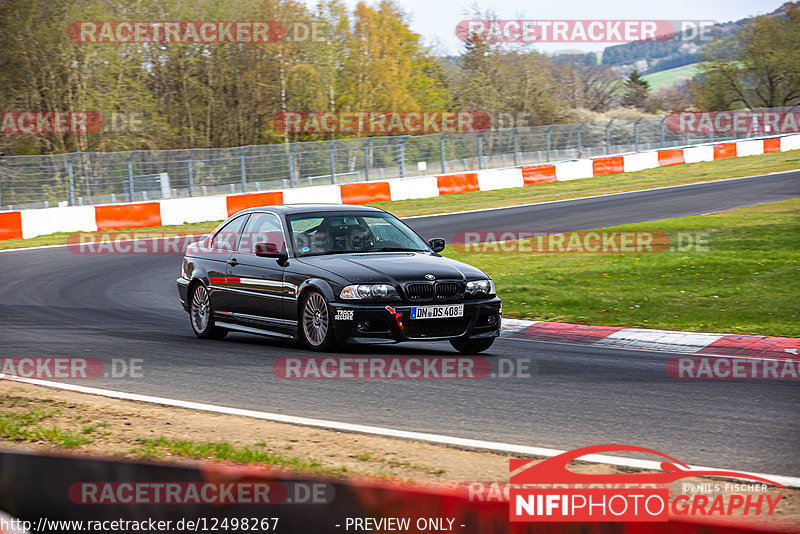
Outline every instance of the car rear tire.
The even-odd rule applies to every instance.
[[[490,338],[468,339],[462,339],[464,338],[450,340],[450,344],[461,354],[476,354],[484,351],[491,347],[495,339],[494,336]]]
[[[222,339],[227,335],[228,331],[215,325],[208,292],[207,288],[202,283],[198,283],[192,291],[189,301],[189,307],[190,323],[195,334],[198,338],[205,339]]]
[[[316,351],[326,351],[331,349],[336,345],[332,317],[328,303],[323,294],[316,290],[311,290],[305,293],[301,306],[299,330],[300,337],[307,348]]]

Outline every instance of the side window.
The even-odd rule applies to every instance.
[[[231,221],[222,228],[214,237],[212,244],[212,248],[217,251],[224,252],[232,252],[235,250],[238,239],[248,215],[243,215]]]
[[[284,237],[279,218],[275,215],[270,213],[255,213],[251,215],[242,235],[238,248],[238,252],[250,254],[254,254],[254,248],[257,243],[275,243],[280,251],[284,249]]]

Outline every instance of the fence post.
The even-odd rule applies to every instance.
[[[72,160],[79,154],[79,152],[75,152],[70,155],[67,161],[68,185],[69,205],[71,206],[75,205],[74,177]]]
[[[246,163],[245,158],[248,151],[252,146],[249,145],[244,147],[243,146],[240,157],[241,175],[242,192],[244,193],[247,192]]]
[[[551,143],[550,130],[556,125],[551,125],[547,127],[545,132],[546,144],[546,159],[549,163],[551,160]]]
[[[329,150],[330,163],[331,175],[331,184],[336,184],[335,154],[335,146],[339,139],[334,139],[331,143]]]
[[[188,160],[188,193],[189,197],[192,197],[194,192],[194,186],[193,167],[192,158],[197,149],[191,149]]]
[[[637,152],[639,151],[639,124],[643,119],[644,118],[640,118],[635,121],[634,126],[634,151]]]
[[[610,129],[611,125],[613,122],[613,120],[610,120],[606,126],[605,129],[606,150],[606,154],[611,154],[610,133]]]
[[[513,137],[514,159],[514,167],[519,166],[519,148],[518,131],[518,127],[515,126],[513,130]]]
[[[294,142],[289,145],[287,154],[287,158],[289,175],[289,182],[290,188],[295,188],[294,154],[293,156],[294,150],[298,142]]]
[[[446,174],[446,156],[445,141],[447,132],[440,134],[440,148],[441,166],[441,170],[442,174]]]
[[[400,177],[403,178],[405,177],[405,144],[409,139],[411,135],[405,135],[400,142]]]
[[[478,168],[479,170],[483,169],[483,136],[485,133],[485,131],[478,134]]]
[[[134,150],[126,160],[128,173],[127,187],[128,199],[129,202],[133,202],[134,198],[134,185],[132,165],[132,159],[139,150]]]
[[[582,137],[581,132],[584,127],[587,124],[584,122],[585,123],[581,123],[577,130],[576,135],[577,133],[577,143],[578,155],[579,159],[581,157],[582,147]]]
[[[666,146],[665,137],[665,124],[668,116],[664,116],[660,122],[659,128],[660,132],[660,145],[662,149]]]
[[[369,174],[369,151],[371,144],[372,138],[368,138],[363,148],[364,152],[364,163],[365,177],[365,181],[370,181]]]

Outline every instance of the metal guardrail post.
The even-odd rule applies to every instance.
[[[446,153],[445,142],[447,133],[442,133],[440,136],[440,150],[441,166],[441,170],[442,174],[446,174]]]
[[[247,183],[246,166],[246,162],[245,158],[248,151],[252,146],[249,145],[242,148],[240,157],[241,177],[242,192],[244,193],[247,192]]]
[[[518,131],[518,127],[514,127],[513,132],[513,138],[514,160],[514,166],[520,166],[519,159],[519,146]]]
[[[188,193],[189,197],[192,197],[194,192],[194,186],[193,165],[192,160],[193,156],[197,149],[191,149],[188,160]]]
[[[610,120],[606,126],[605,129],[606,155],[611,153],[610,132],[610,128],[614,120]]]
[[[128,201],[131,202],[134,200],[134,184],[133,175],[132,160],[135,155],[140,150],[134,150],[129,156],[126,161],[128,174],[127,183],[127,193]]]
[[[68,187],[68,191],[69,205],[74,207],[75,203],[74,177],[72,160],[79,154],[79,152],[75,152],[70,155],[67,161]]]
[[[289,182],[290,188],[295,188],[295,181],[294,158],[294,150],[298,142],[294,142],[289,145],[287,153],[287,157],[289,177]]]
[[[409,139],[411,135],[405,135],[400,142],[400,152],[399,156],[400,162],[400,177],[403,178],[405,177],[405,144]]]
[[[637,152],[639,151],[639,124],[643,119],[644,118],[640,118],[635,121],[634,126],[634,151]]]
[[[660,145],[662,149],[666,146],[665,135],[665,125],[667,118],[666,116],[661,119],[659,126],[660,134]]]
[[[546,158],[547,162],[552,161],[551,154],[551,143],[550,130],[556,125],[549,125],[545,132],[546,148]]]
[[[582,149],[582,130],[586,124],[585,122],[581,123],[576,132],[577,141],[578,157],[582,156],[581,155]]]
[[[369,153],[370,145],[371,147],[372,138],[368,138],[368,139],[363,148],[364,152],[364,163],[365,177],[365,181],[370,181],[369,174],[369,168],[370,164]]]
[[[335,184],[336,182],[335,154],[335,146],[339,139],[334,139],[331,143],[329,150],[330,161],[331,179],[331,184]]]

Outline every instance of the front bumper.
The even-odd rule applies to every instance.
[[[496,296],[482,299],[467,299],[454,303],[428,302],[411,305],[406,303],[390,305],[375,303],[362,304],[352,303],[332,303],[334,328],[337,339],[348,343],[389,343],[407,341],[428,341],[470,338],[499,337],[501,318],[501,301]],[[411,308],[415,306],[448,305],[453,304],[464,304],[463,317],[453,318],[419,319],[411,319]]]

